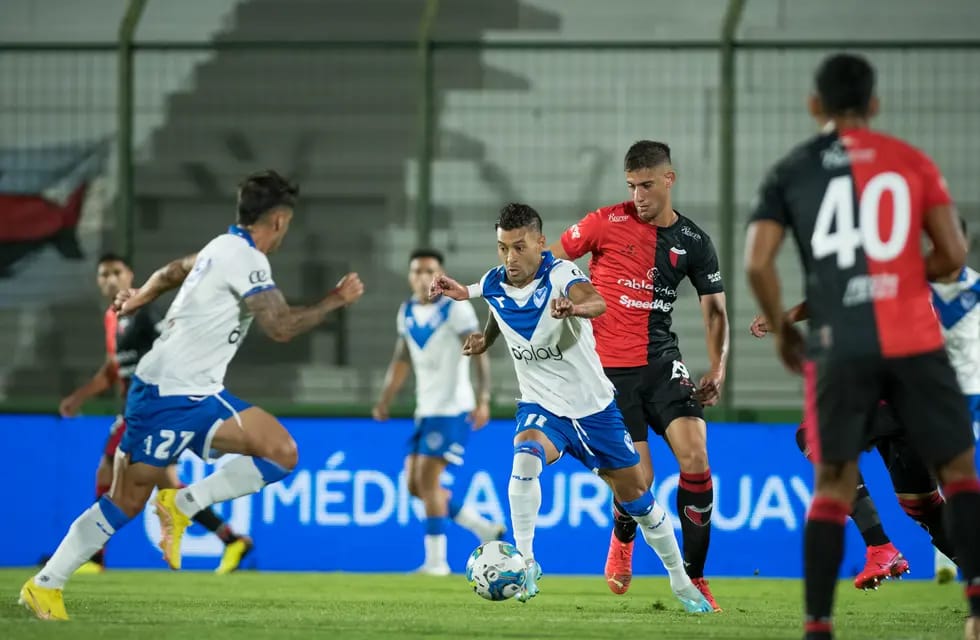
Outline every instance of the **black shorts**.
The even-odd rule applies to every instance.
[[[616,400],[633,441],[648,441],[648,427],[660,436],[664,436],[667,428],[676,418],[687,417],[703,419],[703,407],[694,397],[695,385],[678,351],[671,351],[642,367],[620,368],[607,368],[603,371],[613,383],[617,393]]]
[[[838,462],[857,460],[861,452],[883,436],[902,433],[923,461],[932,468],[943,464],[972,447],[974,443],[967,403],[961,392],[945,351],[939,351],[899,358],[868,357],[864,358],[809,361],[805,368],[806,413],[817,423],[817,429],[807,429],[808,445],[815,461]],[[882,434],[882,421],[875,419],[881,399],[886,401],[894,415],[895,425]]]

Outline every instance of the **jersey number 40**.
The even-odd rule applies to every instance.
[[[861,194],[855,221],[853,180],[851,176],[839,176],[830,180],[817,214],[811,244],[813,257],[818,260],[835,254],[838,268],[847,269],[855,266],[857,249],[862,248],[868,258],[880,262],[886,262],[894,259],[902,253],[908,241],[911,222],[910,190],[904,176],[894,172],[885,172],[876,175],[868,181]],[[881,201],[887,192],[891,195],[893,213],[890,238],[885,239],[881,237],[879,222]]]

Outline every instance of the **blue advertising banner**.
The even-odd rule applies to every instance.
[[[245,565],[265,570],[391,572],[411,571],[423,562],[421,504],[409,496],[401,471],[406,442],[414,426],[408,419],[380,424],[367,419],[288,419],[284,422],[299,444],[300,464],[291,476],[257,494],[217,507],[236,531],[253,536],[257,547]],[[710,424],[708,441],[715,491],[712,540],[707,569],[708,576],[800,577],[801,573],[801,541],[806,508],[812,493],[812,470],[794,444],[794,425]],[[0,566],[28,566],[52,552],[74,518],[93,501],[95,468],[111,421],[108,417],[65,419],[42,416],[0,416],[0,446],[5,454],[2,476],[6,494],[5,511],[18,525],[0,528]],[[611,527],[610,493],[601,479],[567,456],[544,471],[542,478],[543,501],[535,541],[536,555],[548,573],[602,574]],[[509,524],[507,489],[511,464],[513,423],[497,420],[471,437],[464,467],[449,467],[444,485],[482,515]],[[901,512],[879,457],[868,453],[861,464],[889,534],[910,560],[914,577],[931,577],[932,558],[927,536]],[[106,561],[110,567],[162,568],[157,519],[150,508],[121,531],[109,544]],[[655,497],[670,512],[680,535],[676,510],[677,466],[665,444],[654,436],[651,441],[656,472]],[[197,524],[184,537],[185,568],[210,569],[217,565],[222,549],[221,542]],[[452,570],[459,572],[478,540],[463,529],[450,524],[448,547]],[[854,575],[864,564],[864,549],[856,530],[850,524],[842,575]],[[665,574],[653,551],[638,541],[634,565],[635,574]],[[214,468],[188,453],[180,462],[180,477],[190,484]]]

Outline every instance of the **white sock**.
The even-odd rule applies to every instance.
[[[34,578],[35,585],[47,588],[62,588],[69,577],[97,551],[104,546],[115,532],[103,513],[100,504],[96,502],[73,522],[64,538],[50,559]]]
[[[457,513],[453,519],[454,522],[471,532],[483,541],[488,541],[498,534],[499,528],[496,524],[481,516],[472,508],[464,506]]]
[[[202,510],[214,504],[254,493],[263,488],[266,483],[251,457],[243,456],[232,460],[210,475],[178,491],[176,497],[176,506],[190,518]]]
[[[440,534],[432,535],[428,534],[424,536],[425,559],[424,564],[428,567],[437,567],[447,564],[447,539],[445,534]]]
[[[669,573],[672,586],[689,581],[683,565],[683,557],[673,530],[672,520],[669,515],[658,503],[654,502],[652,510],[644,516],[632,516],[637,523],[645,541],[656,553]]]
[[[539,476],[542,470],[542,462],[536,455],[519,452],[514,454],[512,473],[508,488],[508,492],[514,538],[517,548],[528,562],[534,559],[533,542],[535,525],[542,500]]]

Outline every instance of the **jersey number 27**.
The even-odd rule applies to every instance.
[[[857,216],[855,221],[853,179],[848,175],[836,177],[830,180],[817,214],[811,244],[813,257],[818,260],[835,254],[838,268],[847,269],[855,266],[857,249],[862,248],[870,259],[881,262],[887,262],[899,256],[907,244],[911,223],[911,203],[909,187],[904,177],[894,172],[883,172],[872,177],[865,186],[860,198]],[[893,216],[890,238],[882,239],[880,231],[880,207],[882,199],[887,192],[891,196]]]

